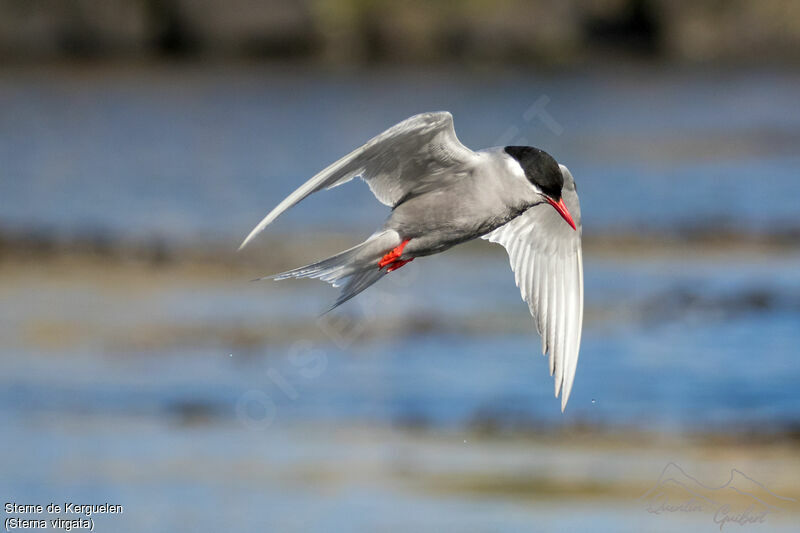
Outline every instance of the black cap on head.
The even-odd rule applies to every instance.
[[[504,151],[518,161],[528,180],[539,188],[543,193],[557,201],[561,198],[561,193],[563,185],[563,176],[558,164],[553,157],[544,151],[533,147],[521,146],[507,146]]]

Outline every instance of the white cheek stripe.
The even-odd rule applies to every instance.
[[[538,192],[540,192],[538,188],[528,180],[525,174],[524,170],[519,162],[515,159],[509,155],[505,154],[506,164],[510,174],[517,179],[521,181],[528,186],[531,187]]]

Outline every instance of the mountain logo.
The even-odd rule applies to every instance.
[[[729,479],[720,486],[709,486],[690,475],[676,463],[670,462],[664,468],[655,484],[638,499],[645,503],[647,512],[657,515],[677,512],[688,513],[703,513],[712,515],[714,521],[722,531],[725,525],[733,523],[742,525],[766,522],[768,514],[777,513],[789,506],[796,503],[795,499],[779,495],[738,469],[731,469]]]

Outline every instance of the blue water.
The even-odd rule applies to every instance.
[[[67,411],[156,416],[167,415],[184,405],[197,405],[223,420],[234,417],[237,403],[248,390],[270,397],[282,422],[327,421],[413,424],[436,428],[467,428],[487,420],[510,430],[543,424],[559,426],[577,423],[645,429],[689,431],[749,427],[779,429],[800,421],[800,399],[797,391],[800,369],[793,361],[800,339],[800,274],[797,256],[723,262],[711,259],[615,261],[586,258],[586,319],[578,374],[567,414],[561,415],[538,339],[502,253],[475,256],[450,254],[419,260],[320,322],[317,316],[336,292],[325,285],[307,281],[255,284],[235,280],[161,288],[128,301],[91,286],[69,292],[39,287],[40,298],[27,298],[4,316],[6,346],[0,408],[12,414]],[[90,334],[59,349],[33,346],[25,339],[33,321],[57,321],[67,315]],[[202,328],[267,327],[278,327],[259,344],[243,347],[219,337],[197,337]],[[177,328],[174,339],[145,350],[124,341],[165,325]],[[404,329],[404,321],[416,318],[432,330]],[[280,333],[280,323],[299,328],[297,333]],[[382,328],[385,332],[373,337],[360,335]],[[19,295],[31,294],[31,287],[18,287]],[[398,322],[393,334],[384,328]]]
[[[106,234],[119,238],[159,237],[169,242],[216,243],[233,248],[261,216],[304,179],[395,121],[422,110],[450,109],[461,140],[471,147],[526,141],[545,148],[571,166],[579,184],[586,237],[621,230],[707,231],[722,224],[734,231],[781,232],[798,228],[800,112],[795,104],[800,75],[762,70],[707,72],[620,68],[538,76],[447,72],[368,71],[358,75],[275,68],[155,68],[21,71],[0,76],[0,98],[8,104],[0,118],[0,158],[4,163],[0,185],[0,225],[13,230],[46,230],[58,235]],[[669,424],[702,427],[732,422],[781,424],[799,419],[800,404],[794,390],[800,287],[796,255],[719,257],[613,258],[586,257],[587,329],[575,393],[568,416],[604,423]],[[376,417],[382,420],[417,418],[436,424],[468,424],[473,417],[508,412],[527,420],[564,421],[553,407],[550,380],[536,351],[539,339],[518,322],[510,331],[489,327],[471,335],[463,330],[472,322],[525,314],[500,248],[463,261],[452,253],[411,264],[349,306],[351,312],[405,317],[430,316],[450,330],[371,344],[368,348],[321,345],[331,356],[330,372],[349,385],[332,391],[318,384],[304,401],[290,401],[298,416]],[[106,314],[87,287],[20,294],[31,306],[28,318],[57,319],[69,311],[47,304],[58,297],[110,326],[119,323],[248,324],[291,320],[308,323],[332,296],[328,288],[300,282],[273,288],[223,286],[171,291]],[[385,216],[386,208],[374,201],[365,185],[356,183],[310,198],[275,224],[274,234],[312,235],[319,228],[365,235]],[[61,394],[89,405],[102,388],[38,391],[35,375],[19,370],[32,388],[9,388],[4,394],[32,408]],[[370,381],[397,383],[398,390],[378,399],[363,398],[345,377],[359,371],[371,375]],[[147,394],[120,400],[111,389],[104,405],[170,402]],[[226,411],[241,384],[233,367],[227,396],[207,399]],[[198,357],[191,345],[163,355],[192,367]],[[431,381],[437,367],[452,369],[452,383]],[[79,354],[90,364],[103,347],[97,342]],[[544,97],[546,118],[525,114]],[[7,320],[20,319],[20,308],[1,309]],[[349,357],[354,348],[371,353],[366,361]],[[22,326],[6,331],[7,339],[19,338]],[[285,338],[261,351],[280,351]],[[747,303],[754,298],[767,298],[763,308]]]
[[[579,184],[587,232],[621,228],[693,226],[723,222],[739,229],[795,228],[798,224],[800,119],[796,101],[800,86],[800,75],[771,71],[669,72],[622,68],[547,76],[491,73],[384,71],[334,74],[315,71],[244,68],[196,69],[185,67],[174,70],[26,71],[0,74],[0,99],[5,103],[0,123],[2,169],[0,219],[5,225],[46,228],[64,235],[97,230],[123,236],[235,240],[245,233],[278,201],[311,175],[399,120],[421,111],[447,109],[454,113],[457,133],[466,145],[476,149],[499,144],[527,143],[546,149],[571,168]],[[273,226],[276,233],[311,228],[334,221],[337,229],[348,230],[379,222],[387,213],[363,187],[351,186],[308,201],[304,209],[293,212]],[[545,97],[546,120],[525,113]]]
[[[495,439],[589,426],[615,433],[630,429],[674,435],[701,431],[790,430],[800,424],[800,257],[795,247],[767,253],[744,248],[706,254],[700,248],[590,252],[585,256],[586,319],[577,377],[567,412],[562,415],[538,340],[501,248],[483,242],[486,251],[456,250],[408,265],[340,309],[357,333],[379,331],[361,338],[317,318],[336,291],[318,282],[248,283],[245,274],[162,273],[156,265],[127,279],[93,270],[84,277],[31,267],[21,274],[10,266],[0,282],[0,420],[5,451],[0,456],[0,494],[23,504],[65,499],[126,504],[126,519],[99,518],[98,530],[442,531],[526,530],[665,531],[715,525],[680,516],[655,522],[631,501],[608,503],[579,500],[556,502],[421,491],[407,480],[445,464],[467,471],[499,455],[487,444],[461,465],[456,450],[468,449],[475,429],[495,428]],[[350,73],[247,67],[56,70],[44,69],[0,72],[0,230],[48,231],[59,237],[101,233],[122,240],[158,237],[169,244],[229,246],[231,251],[268,209],[309,176],[384,128],[416,111],[452,110],[460,140],[472,147],[528,142],[546,149],[571,167],[581,194],[586,240],[601,233],[649,231],[677,234],[723,226],[735,232],[795,232],[799,226],[800,75],[773,71],[684,72],[626,68],[547,75],[492,73],[381,71]],[[312,197],[274,224],[274,235],[314,235],[316,231],[352,233],[354,244],[387,214],[361,183]],[[510,454],[506,467],[522,469],[532,459],[561,480],[553,464],[603,463],[585,451],[525,448],[522,459]],[[527,120],[524,112],[544,95],[552,121]],[[268,332],[251,344],[230,340],[237,329]],[[669,456],[642,459],[655,476]],[[308,262],[333,250],[308,249]],[[445,440],[430,442],[417,436],[416,430]]]

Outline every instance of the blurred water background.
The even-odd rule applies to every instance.
[[[73,500],[124,504],[126,515],[98,519],[98,531],[266,530],[271,531],[545,531],[557,529],[604,531],[709,531],[720,526],[700,513],[648,513],[639,498],[672,460],[712,485],[722,485],[735,467],[787,497],[800,498],[800,364],[800,207],[800,107],[800,71],[782,64],[690,64],[621,59],[555,67],[384,63],[333,69],[329,63],[237,61],[38,61],[9,64],[0,70],[0,338],[1,497],[23,504]],[[234,253],[240,241],[265,213],[308,177],[387,127],[418,111],[451,110],[460,140],[470,148],[527,143],[547,150],[573,171],[581,198],[584,228],[586,314],[580,363],[570,404],[562,415],[535,332],[501,247],[476,242],[409,264],[333,314],[320,317],[336,290],[315,281],[249,283],[250,279],[323,258],[363,240],[388,213],[359,181],[310,198],[277,221],[249,251]],[[783,501],[761,528],[792,531],[798,505]]]

